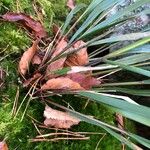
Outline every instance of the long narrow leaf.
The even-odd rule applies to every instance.
[[[142,69],[138,67],[130,66],[122,63],[114,62],[116,61],[105,60],[105,62],[113,65],[117,65],[122,68],[126,70],[140,74],[145,76],[150,77],[150,71]]]
[[[122,41],[130,41],[131,39],[131,41],[140,39],[146,37],[150,37],[150,32],[142,32],[144,33],[138,32],[140,33],[132,33],[123,35],[113,36],[109,38],[103,39],[95,42],[90,45],[91,46],[103,44],[108,43],[110,43]]]
[[[63,34],[70,23],[74,15],[80,11],[80,10],[86,6],[85,4],[80,4],[76,6],[68,15],[65,22],[63,27],[62,30],[62,34]]]
[[[150,38],[148,37],[149,38],[145,38],[134,43],[122,48],[111,53],[105,56],[105,58],[110,58],[118,56],[128,52],[135,48],[136,48],[149,42],[150,42]]]
[[[150,90],[146,90],[132,89],[124,88],[113,87],[109,88],[102,88],[105,90],[112,90],[112,92],[120,92],[129,94],[134,95],[141,96],[150,97]],[[98,89],[97,90],[98,92]]]
[[[96,26],[94,28],[90,29],[83,34],[80,38],[82,37],[82,38],[92,33],[96,32],[101,29],[107,26],[111,26],[109,25],[116,23],[114,22],[118,22],[118,18],[119,19],[128,14],[142,5],[149,3],[149,0],[139,0],[137,1],[135,2],[137,3],[134,3],[126,8],[118,12],[107,19]]]
[[[70,43],[74,41],[74,39],[84,31],[97,17],[98,16],[105,10],[108,9],[119,2],[120,1],[122,0],[108,0],[102,1],[104,0],[99,0],[99,4],[97,5],[96,6],[93,11],[92,11],[84,22],[74,35],[72,37],[70,40]]]
[[[126,117],[136,121],[144,124],[148,126],[150,126],[150,117],[149,119],[150,110],[149,108],[144,106],[132,104],[128,102],[120,100],[121,99],[114,98],[107,96],[104,95],[99,93],[91,92],[79,92],[79,95],[84,96],[91,99],[92,100],[94,100],[99,103],[103,103],[110,106],[115,109],[118,113],[118,111],[123,115]]]

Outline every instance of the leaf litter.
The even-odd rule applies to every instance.
[[[68,56],[65,56],[61,58],[55,59],[64,52],[69,52],[73,49],[77,49],[82,46],[86,44],[84,41],[80,40],[75,42],[71,47],[67,48],[68,44],[68,38],[61,35],[61,30],[59,26],[55,25],[53,27],[53,33],[58,36],[54,40],[50,48],[50,52],[47,54],[47,45],[41,48],[44,50],[40,50],[41,43],[41,39],[46,39],[48,35],[45,29],[42,24],[38,21],[34,20],[33,18],[28,15],[21,13],[15,13],[9,12],[1,16],[6,21],[12,22],[16,22],[24,27],[33,35],[35,39],[31,47],[26,50],[23,54],[19,62],[18,69],[20,74],[23,78],[23,87],[36,89],[35,96],[40,96],[46,92],[63,91],[70,91],[74,92],[77,91],[90,90],[94,86],[99,85],[101,82],[94,77],[92,77],[92,71],[88,71],[76,73],[68,73],[61,75],[56,74],[53,72],[63,69],[67,67],[79,66],[86,66],[89,62],[89,58],[87,48],[82,48],[78,51]],[[45,126],[51,126],[51,127],[68,129],[75,125],[79,125],[80,120],[71,116],[66,112],[56,110],[46,105],[44,113],[45,120],[44,122]],[[72,9],[76,6],[73,0],[67,2],[67,6]],[[86,140],[90,138],[85,137]],[[32,97],[34,94],[32,92]]]
[[[45,29],[39,21],[36,21],[28,15],[21,13],[17,13],[9,12],[7,13],[3,15],[2,15],[1,19],[2,18],[6,21],[12,22],[16,22],[20,24],[33,34],[34,34],[35,38],[45,38],[47,35],[47,31],[46,33]]]
[[[44,115],[46,119],[45,118],[44,124],[47,126],[52,126],[56,128],[60,128],[69,129],[72,125],[76,125],[79,124],[80,120],[71,116],[66,112],[59,111],[51,108],[52,107],[46,106],[45,108]]]
[[[8,147],[5,141],[1,141],[3,142],[0,142],[0,150],[8,150]]]

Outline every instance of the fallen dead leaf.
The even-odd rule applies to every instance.
[[[59,78],[54,78],[47,81],[41,88],[41,90],[84,90],[84,88],[80,86],[80,84],[76,82],[75,82],[72,80],[66,77],[57,77]]]
[[[42,61],[40,57],[36,54],[35,54],[32,59],[31,62],[33,65],[40,65]]]
[[[27,80],[23,83],[24,88],[25,87],[29,86],[30,82],[32,85],[33,82],[42,76],[40,73],[37,73],[33,75],[33,77]]]
[[[80,120],[74,117],[73,117],[66,112],[59,111],[51,108],[52,107],[46,106],[45,108],[44,115],[46,119],[45,118],[44,124],[47,126],[52,126],[56,128],[62,128],[69,129],[71,126],[79,124]]]
[[[71,73],[73,74],[68,74],[66,77],[70,78],[71,80],[80,84],[80,86],[87,90],[92,88],[92,87],[100,84],[101,82],[95,78],[85,74],[79,73]]]
[[[61,58],[55,61],[48,65],[46,72],[46,76],[49,78],[51,78],[52,77],[50,73],[59,69],[62,69],[64,65],[64,63],[66,59],[66,57],[62,57],[64,58]],[[67,41],[64,39],[62,39],[58,44],[56,47],[56,48],[52,56],[52,58],[53,58],[59,55],[62,51],[67,45]]]
[[[67,3],[67,5],[71,10],[75,8],[75,1],[73,0],[68,0]]]
[[[44,28],[40,22],[38,21],[36,21],[28,15],[21,13],[17,13],[9,12],[7,13],[3,15],[2,14],[2,18],[6,21],[13,22],[17,22],[25,27],[28,31],[32,31],[32,32],[35,36],[37,38],[44,38],[48,35],[47,34]]]
[[[1,142],[0,143],[0,150],[8,150],[8,148],[7,144],[3,141]]]
[[[52,53],[52,58],[53,58],[59,55],[67,45],[67,42],[65,38],[62,38],[58,44],[57,45],[53,54]]]
[[[82,48],[82,49],[73,54],[68,57],[67,58],[64,65],[64,66],[68,67],[66,66],[81,66],[86,65],[89,61],[87,50],[87,48]],[[84,43],[81,39],[80,41],[77,41],[73,46],[73,48],[79,48],[81,46],[85,45],[85,41]]]
[[[31,61],[37,50],[37,46],[39,42],[37,41],[39,40],[37,40],[33,42],[32,47],[31,47],[26,51],[24,53],[21,58],[20,62],[19,63],[19,72],[23,75],[25,75],[29,67],[29,65]]]

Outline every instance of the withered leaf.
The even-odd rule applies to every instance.
[[[67,3],[67,5],[71,10],[75,8],[75,1],[73,0],[68,0]]]
[[[92,88],[92,87],[100,84],[101,82],[95,78],[90,76],[91,75],[88,75],[80,73],[71,73],[73,74],[68,74],[66,77],[70,78],[71,80],[80,84],[80,86],[87,90]]]
[[[23,86],[26,87],[31,83],[32,85],[32,81],[33,82],[42,76],[40,73],[37,73],[33,75],[33,77],[27,80],[23,83]]]
[[[35,54],[32,59],[31,62],[33,65],[40,65],[42,61],[40,57],[36,54]]]
[[[20,62],[19,63],[19,72],[23,75],[25,75],[29,67],[29,65],[33,57],[37,50],[38,40],[37,40],[33,42],[32,47],[31,47],[26,51],[24,53],[21,58]]]
[[[84,88],[80,86],[80,84],[76,82],[75,82],[72,80],[66,77],[57,77],[59,78],[54,78],[47,81],[41,88],[41,90],[84,90]]]
[[[62,57],[64,58],[61,58],[55,61],[48,65],[46,72],[46,75],[50,77],[49,78],[51,77],[50,72],[60,69],[62,69],[64,65],[64,63],[66,59],[66,57]],[[58,44],[55,49],[54,54],[53,52],[52,58],[53,58],[59,55],[62,51],[67,45],[67,43],[65,39],[62,39]]]
[[[44,115],[46,119],[45,118],[44,124],[47,126],[52,126],[56,128],[63,128],[67,129],[74,125],[75,125],[79,124],[80,120],[74,117],[73,117],[66,112],[59,111],[51,108],[52,107],[46,106],[45,108]]]
[[[0,150],[8,150],[8,148],[7,144],[3,141],[1,142],[0,143]]]
[[[24,26],[27,30],[32,32],[35,36],[37,38],[43,38],[47,36],[47,34],[44,28],[40,22],[38,21],[36,21],[28,15],[21,13],[17,13],[9,12],[7,13],[3,15],[2,14],[2,18],[6,21],[13,22],[17,22]]]
[[[118,113],[116,113],[116,119],[118,126],[118,128],[122,129],[123,131],[124,129],[124,119],[122,115]]]
[[[65,62],[64,66],[81,66],[86,65],[89,61],[87,50],[87,48],[82,48],[82,49],[73,54],[68,57],[67,58]],[[79,48],[81,46],[85,45],[85,41],[84,43],[81,39],[80,41],[77,41],[73,46],[73,48]]]
[[[52,56],[52,58],[56,57],[59,53],[60,54],[67,45],[67,40],[66,42],[65,38],[62,38],[57,45],[54,52]]]

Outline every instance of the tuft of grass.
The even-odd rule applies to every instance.
[[[31,150],[29,149],[37,150],[41,150],[45,149],[49,150],[53,149],[62,150],[72,150],[76,149],[87,150],[94,150],[99,140],[101,139],[102,135],[90,135],[91,140],[85,141],[62,141],[54,143],[50,142],[34,143],[30,143],[29,139],[34,137],[38,134],[27,114],[21,123],[20,120],[26,104],[21,109],[17,117],[18,118],[13,118],[11,114],[12,109],[18,85],[20,86],[20,93],[19,102],[20,104],[26,92],[26,91],[21,88],[21,84],[19,83],[19,79],[17,71],[17,61],[18,60],[14,61],[22,51],[26,50],[29,46],[31,42],[29,38],[21,28],[18,29],[15,25],[6,23],[0,23],[0,51],[6,49],[5,52],[7,54],[14,53],[0,64],[8,73],[5,84],[5,88],[0,92],[1,96],[0,101],[0,139],[7,138],[8,145],[10,150],[16,149],[23,150]],[[43,20],[44,25],[49,33],[52,34],[50,28],[53,22],[61,25],[64,21],[68,12],[66,5],[66,0],[36,0],[38,6],[42,11],[44,17]],[[81,112],[90,115],[97,116],[97,118],[107,122],[110,124],[114,124],[114,114],[102,105],[91,102],[87,105],[86,109],[83,109],[86,101],[78,98],[73,98],[68,96],[63,98],[74,106],[74,109],[78,111],[79,109],[83,111]],[[37,13],[33,10],[32,1],[30,0],[19,0],[16,6],[16,0],[1,0],[0,5],[0,15],[8,11],[15,11],[24,12],[31,15],[35,18],[38,19]],[[35,100],[30,103],[27,113],[32,116],[43,123],[43,116],[44,106],[37,100]],[[108,134],[104,138],[100,143],[98,149],[115,150],[120,150],[121,143]],[[72,130],[76,132],[85,131],[91,132],[106,133],[98,127],[83,122],[78,126],[74,127]],[[77,0],[78,4],[82,2],[88,4],[91,0]],[[132,123],[130,128],[133,128]]]

